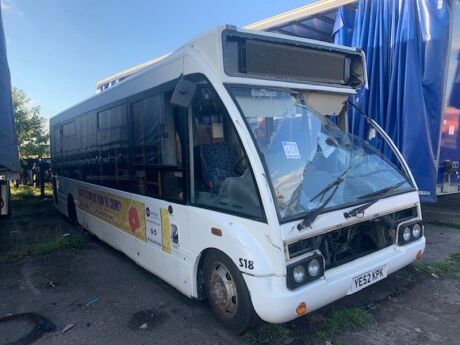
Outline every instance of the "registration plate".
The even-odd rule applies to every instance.
[[[351,284],[351,294],[358,291],[385,278],[387,277],[387,266],[382,266],[378,268],[360,275],[353,278]]]

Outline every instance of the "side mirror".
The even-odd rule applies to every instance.
[[[170,100],[172,104],[187,108],[190,105],[196,90],[197,85],[194,82],[184,79],[184,76],[181,74]]]

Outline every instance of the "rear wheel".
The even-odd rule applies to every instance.
[[[78,226],[78,219],[75,204],[72,195],[70,195],[68,196],[67,205],[68,217],[70,221],[73,225]]]
[[[6,207],[6,213],[2,215],[0,214],[1,219],[2,218],[7,218],[11,217],[11,190],[9,181],[8,181],[2,185],[7,190],[5,200],[0,196],[0,209],[2,209]],[[1,194],[2,193],[2,189],[0,186],[0,194]]]
[[[258,318],[253,308],[252,302],[245,282],[240,272],[230,258],[218,251],[212,251],[205,257],[205,279],[206,293],[212,310],[217,317],[222,322],[231,330],[236,333],[241,334],[253,326]]]

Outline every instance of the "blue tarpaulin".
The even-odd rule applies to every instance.
[[[369,84],[368,89],[361,90],[354,100],[360,108],[378,122],[391,137],[402,153],[410,167],[418,185],[422,199],[426,201],[436,201],[437,160],[444,96],[444,85],[449,45],[449,27],[451,10],[449,1],[427,0],[360,0],[357,7],[342,7],[338,9],[334,30],[334,39],[335,43],[362,48],[366,54]],[[352,107],[349,111],[351,128],[354,133],[362,136],[365,132],[365,121]]]
[[[0,170],[6,170],[17,173],[20,171],[18,153],[18,144],[13,113],[13,106],[11,92],[11,84],[10,73],[7,61],[5,39],[3,29],[2,16],[0,7]]]

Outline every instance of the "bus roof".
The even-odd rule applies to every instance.
[[[354,60],[358,55],[361,60],[361,53],[357,49],[314,40],[284,35],[279,33],[258,31],[243,29],[238,29],[234,26],[220,26],[198,36],[191,41],[185,44],[174,52],[117,74],[119,79],[111,87],[68,109],[50,119],[51,124],[64,121],[82,113],[94,110],[100,107],[117,101],[121,97],[125,97],[140,91],[138,90],[146,84],[136,83],[136,80],[144,77],[151,72],[164,65],[176,60],[192,47],[201,50],[204,55],[208,57],[207,62],[209,64],[227,78],[239,77],[240,78],[257,78],[257,75],[242,75],[237,72],[233,73],[224,73],[225,65],[220,55],[216,60],[216,47],[222,47],[221,42],[224,38],[223,32],[227,32],[229,36],[237,36],[242,39],[249,39],[254,38],[259,41],[262,40],[271,43],[287,43],[291,45],[296,45],[309,46],[311,51],[323,51],[325,55],[334,52],[344,55],[353,55]],[[315,84],[306,81],[284,80],[276,79],[276,77],[270,81],[283,81],[298,84]],[[330,84],[329,88],[334,88],[334,85]],[[362,81],[365,82],[365,74]],[[263,77],[261,79],[267,79]]]

